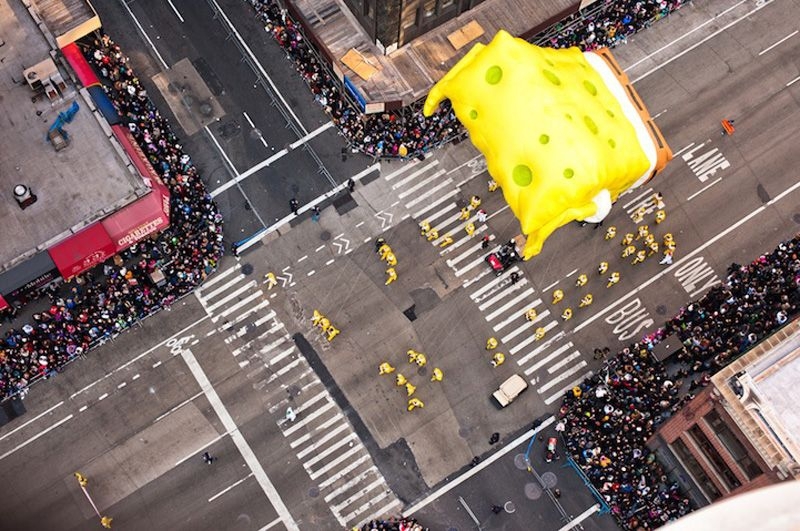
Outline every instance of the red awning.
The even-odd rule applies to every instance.
[[[71,43],[61,49],[64,56],[76,74],[83,86],[88,87],[100,82],[92,68],[86,60],[77,44]]]
[[[3,309],[9,308],[9,305],[3,297],[4,296],[0,295],[0,311],[5,310]]]
[[[100,223],[95,223],[49,249],[48,253],[64,278],[68,279],[104,261],[116,253],[115,245],[104,228]]]
[[[101,221],[103,226],[113,242],[117,252],[123,250],[152,233],[161,231],[169,226],[169,217],[162,211],[161,196],[156,191],[150,193]]]

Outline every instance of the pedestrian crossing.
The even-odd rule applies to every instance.
[[[560,399],[564,392],[592,374],[580,352],[560,329],[560,312],[551,309],[550,301],[544,302],[518,265],[511,265],[502,276],[495,276],[485,258],[497,248],[496,238],[485,223],[479,223],[476,209],[472,209],[468,218],[463,218],[456,197],[463,193],[458,184],[439,168],[439,161],[431,160],[407,167],[385,177],[404,202],[411,218],[418,223],[426,220],[439,235],[430,242],[438,248],[448,234],[454,241],[438,251],[465,288],[471,289],[470,296],[500,342],[499,351],[510,354],[508,361],[515,361],[548,406]],[[652,189],[647,189],[628,204],[630,216],[643,205],[650,212],[656,208]],[[524,315],[531,307],[537,311],[537,316],[529,322]],[[542,327],[545,331],[545,337],[537,341],[534,336],[536,329]],[[475,231],[470,237],[464,229],[470,224],[475,224]],[[489,195],[483,194],[483,202],[499,203]],[[484,235],[488,237],[488,245],[483,244]],[[518,278],[512,283],[512,274]],[[490,212],[491,208],[480,206]]]
[[[220,335],[241,369],[245,370],[255,389],[273,395],[280,389],[283,397],[270,405],[267,411],[277,419],[277,425],[342,528],[349,528],[378,517],[399,512],[402,504],[394,495],[349,421],[298,348],[285,326],[272,308],[260,283],[241,272],[241,263],[218,273],[195,292],[195,296],[209,315],[215,327],[206,336]],[[293,421],[286,412],[290,407],[295,416]]]

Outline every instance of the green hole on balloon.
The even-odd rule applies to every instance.
[[[502,78],[503,72],[500,67],[495,65],[490,67],[487,71],[485,76],[486,82],[492,85],[498,84]]]
[[[471,110],[469,113],[469,117],[473,120],[477,119],[478,115],[478,112],[475,110]]]
[[[561,83],[560,79],[556,76],[556,74],[549,70],[545,69],[543,71],[544,76],[552,83],[555,85],[560,85]]]
[[[607,110],[606,113],[607,113],[609,117],[614,118],[615,116],[614,112],[610,110]]]
[[[583,83],[584,88],[588,91],[591,95],[596,96],[598,91],[594,84],[587,80],[584,80]]]
[[[550,140],[550,139],[549,135],[545,134],[541,134],[539,138],[539,142],[542,144],[548,144]]]
[[[608,143],[611,148],[615,148],[616,147],[616,143],[614,139],[610,139],[609,138]]]
[[[567,113],[566,115],[565,113],[565,118],[569,120],[572,120],[573,118],[571,114]]]
[[[530,169],[527,165],[518,165],[513,169],[512,176],[513,180],[517,186],[524,187],[530,185],[532,181],[532,173]]]
[[[550,66],[553,67],[555,66],[553,62],[552,61],[548,59],[547,61],[546,59],[546,63]]]
[[[587,127],[593,134],[597,134],[598,132],[598,128],[594,121],[588,116],[584,116],[584,122]]]
[[[570,179],[574,176],[574,170],[570,168],[566,168],[563,173],[563,174],[565,178]]]

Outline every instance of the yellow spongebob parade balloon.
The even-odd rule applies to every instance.
[[[672,153],[627,78],[608,51],[582,52],[576,48],[558,50],[534,46],[501,30],[488,45],[476,44],[432,89],[425,103],[424,113],[429,116],[444,98],[450,99],[455,113],[468,130],[473,144],[486,156],[488,172],[500,185],[506,200],[519,220],[527,241],[523,254],[526,260],[540,252],[545,239],[557,228],[573,220],[599,222],[607,215],[620,193],[646,182],[665,166]]]

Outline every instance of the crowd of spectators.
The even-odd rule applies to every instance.
[[[390,518],[388,519],[379,519],[368,522],[359,527],[354,527],[352,531],[426,531],[428,530],[416,521],[418,520],[411,518]]]
[[[85,273],[63,286],[46,291],[52,302],[48,310],[33,314],[32,322],[10,329],[5,333],[0,346],[0,399],[22,392],[37,378],[46,377],[99,342],[115,335],[152,313],[169,306],[179,297],[189,292],[214,270],[222,253],[222,216],[206,191],[189,156],[184,152],[166,120],[154,106],[120,49],[109,37],[104,36],[80,45],[90,63],[94,65],[108,95],[144,153],[171,193],[170,227],[156,236],[140,241],[121,254],[121,265],[106,263],[101,271]],[[158,267],[166,279],[157,286],[150,277]]]
[[[567,393],[561,408],[557,431],[562,432],[569,451],[603,497],[621,526],[626,529],[653,529],[692,510],[689,501],[668,478],[646,443],[658,426],[694,397],[694,389],[708,384],[712,374],[775,331],[800,313],[800,234],[745,266],[732,265],[724,282],[684,308],[662,328],[624,349],[606,363],[597,373]],[[653,347],[670,334],[677,334],[685,348],[666,365],[651,355]]]
[[[417,157],[451,140],[464,135],[465,131],[446,100],[430,118],[423,117],[421,100],[399,111],[365,115],[342,93],[341,84],[332,75],[304,35],[301,27],[273,0],[249,0],[261,21],[285,52],[310,89],[316,102],[329,114],[352,149],[376,158],[385,157]],[[534,38],[534,42],[542,46],[561,48],[577,46],[585,50],[614,46],[633,34],[682,6],[685,0],[606,0],[588,9],[573,15]]]

